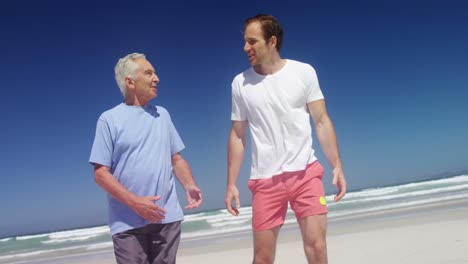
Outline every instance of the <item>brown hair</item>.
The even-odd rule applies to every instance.
[[[283,38],[284,33],[282,28],[278,21],[274,16],[266,14],[257,14],[256,16],[249,18],[245,20],[244,29],[251,23],[254,22],[260,22],[263,33],[263,36],[266,42],[268,43],[271,37],[274,36],[277,38],[277,43],[276,48],[279,52],[282,46]]]

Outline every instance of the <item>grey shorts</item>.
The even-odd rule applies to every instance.
[[[122,264],[176,264],[176,256],[180,240],[181,228],[181,222],[172,222],[174,223],[162,224],[150,224],[143,227],[125,231],[112,236],[114,247],[114,251],[117,263]]]

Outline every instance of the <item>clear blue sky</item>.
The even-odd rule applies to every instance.
[[[92,167],[87,163],[98,116],[121,101],[121,95],[113,77],[113,68],[118,58],[132,52],[144,52],[160,76],[159,95],[152,103],[166,107],[186,145],[183,155],[190,163],[206,200],[201,210],[223,208],[226,176],[226,148],[230,122],[230,84],[235,75],[250,66],[243,50],[243,20],[260,12],[274,14],[284,26],[285,34],[282,57],[308,62],[315,67],[337,133],[346,175],[350,190],[419,180],[431,175],[468,168],[468,5],[460,1],[389,1],[384,6],[372,1],[353,1],[354,5],[332,1],[290,1],[242,0],[235,1],[115,1],[101,5],[90,1],[6,1],[0,11],[1,52],[0,67],[1,86],[0,173],[0,237],[106,223],[107,209],[105,194],[94,182]],[[250,158],[247,152],[247,159],[238,183],[243,204],[250,204],[250,194],[246,186]],[[334,192],[329,169],[324,179],[327,193]],[[319,146],[315,144],[320,161],[327,164]]]

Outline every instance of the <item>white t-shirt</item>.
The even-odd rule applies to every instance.
[[[276,73],[269,75],[261,75],[256,73],[252,67],[236,76],[232,83],[232,107],[231,120],[236,121],[248,120],[252,141],[252,152],[251,179],[269,178],[287,171],[305,170],[306,166],[316,160],[312,146],[312,132],[309,114],[307,108],[307,103],[325,98],[320,89],[316,73],[311,65],[292,60],[286,60],[286,64]]]

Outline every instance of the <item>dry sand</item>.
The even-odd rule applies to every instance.
[[[392,264],[414,263],[435,264],[446,263],[468,263],[468,199],[451,202],[361,215],[329,221],[327,238],[329,263]],[[250,237],[229,242],[213,241],[205,245],[191,248],[181,248],[177,263],[181,264],[204,263],[220,263],[224,264],[251,263],[252,259],[252,243]],[[307,263],[303,251],[300,233],[296,225],[284,227],[280,233],[275,263]]]

